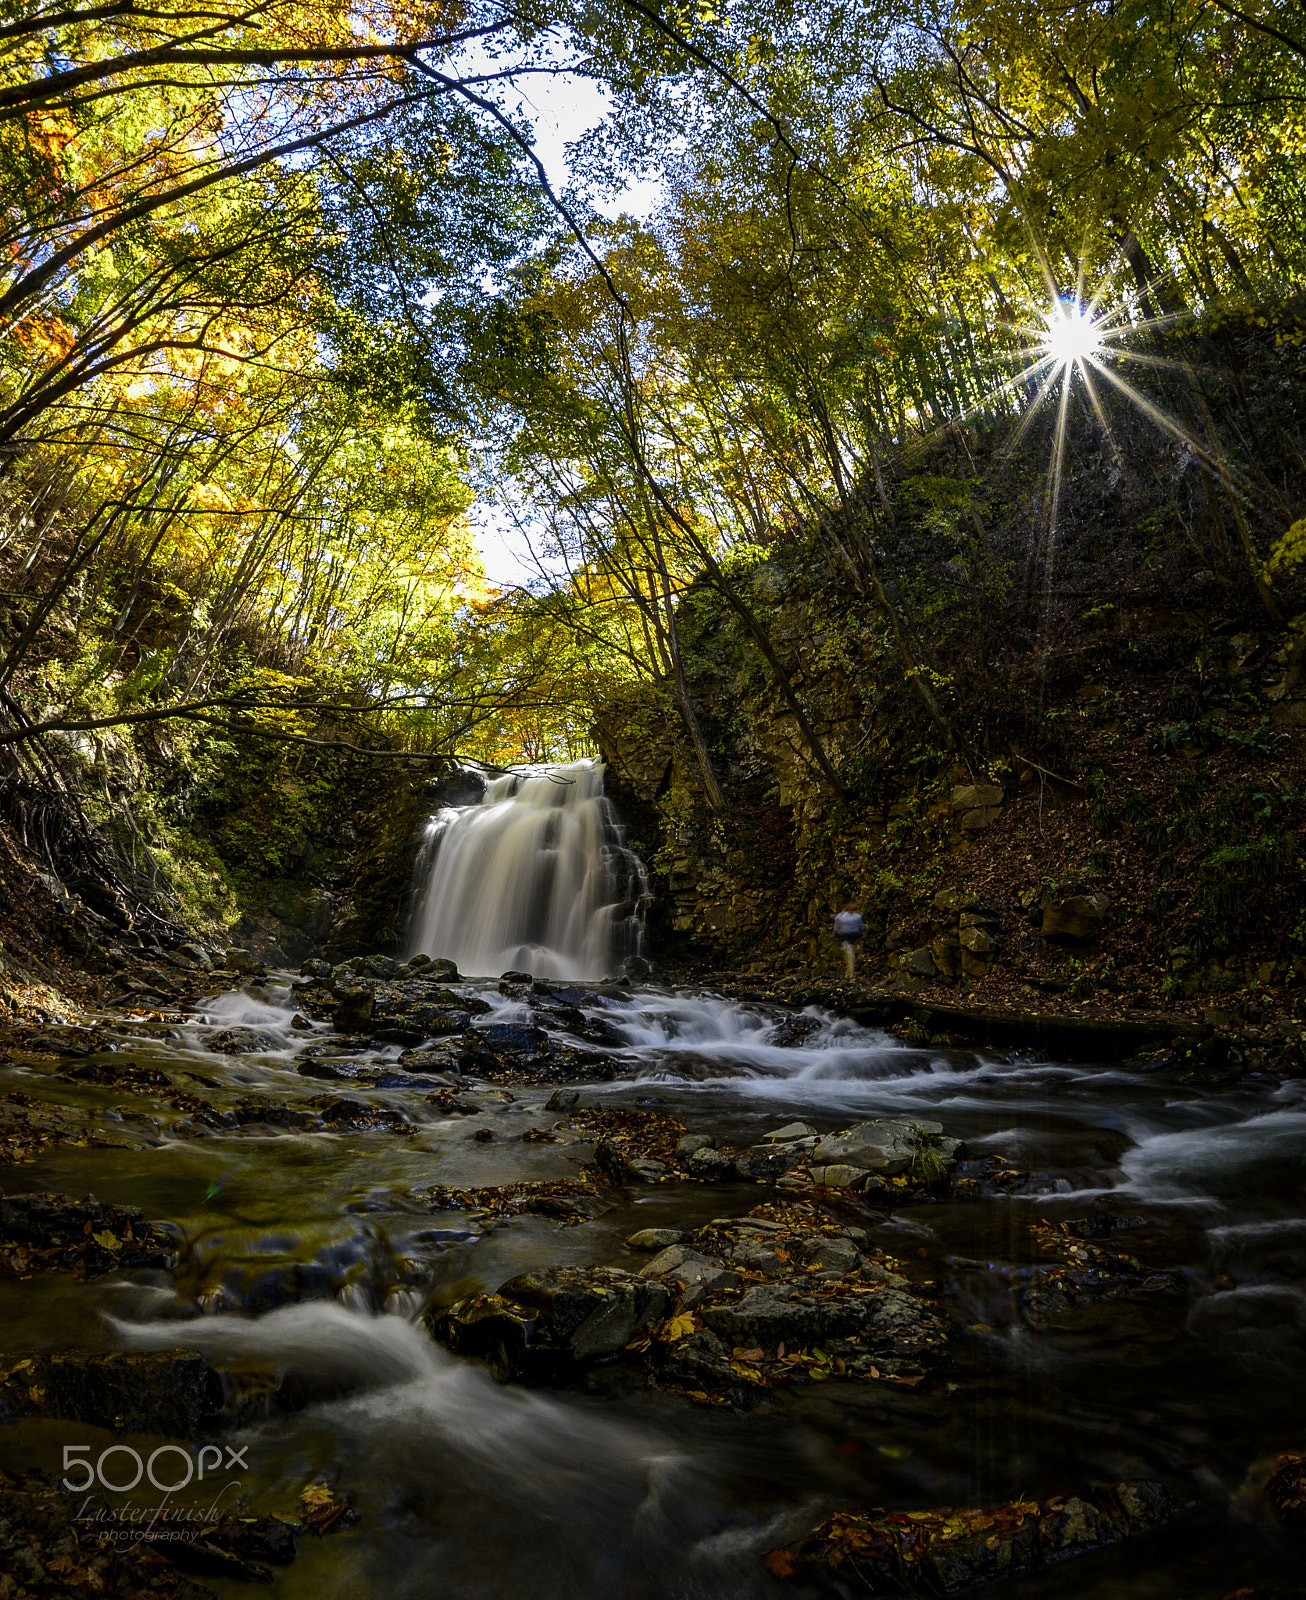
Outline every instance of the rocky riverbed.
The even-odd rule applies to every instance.
[[[19,1021],[3,1038],[0,1209],[0,1593],[237,1593],[231,1585],[271,1573],[280,1594],[433,1594],[458,1596],[960,1594],[998,1582],[1002,1594],[1259,1598],[1295,1594],[1303,1524],[1302,1307],[1306,1300],[1306,1105],[1290,1061],[1203,1076],[1181,1049],[1109,1067],[978,1051],[878,1030],[827,1009],[644,986],[464,979],[450,963],[372,958],[268,974],[236,952],[223,972],[202,949],[155,990],[124,989],[113,1006]]]

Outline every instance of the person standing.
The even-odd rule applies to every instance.
[[[853,983],[855,975],[856,948],[864,933],[865,926],[864,917],[849,902],[833,917],[833,932],[843,945],[847,982]]]

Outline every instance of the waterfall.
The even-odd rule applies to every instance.
[[[431,819],[417,871],[424,882],[411,926],[410,951],[453,959],[467,976],[492,976],[514,968],[552,979],[595,979],[613,975],[626,957],[640,955],[648,877],[638,857],[623,847],[623,833],[603,792],[603,763],[586,760],[566,765],[538,766],[490,780],[479,804],[443,810]]]

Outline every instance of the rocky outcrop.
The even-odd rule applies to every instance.
[[[679,615],[689,687],[728,805],[714,814],[673,700],[644,689],[603,708],[594,725],[614,796],[630,816],[653,873],[652,955],[671,969],[716,969],[809,985],[840,974],[842,953],[830,934],[830,914],[850,900],[868,920],[857,963],[860,987],[907,994],[970,993],[981,1004],[1033,1009],[1021,996],[1065,995],[1058,1010],[1090,1005],[1105,1012],[1213,1007],[1249,1022],[1277,1016],[1306,983],[1306,957],[1295,929],[1303,890],[1303,784],[1273,776],[1284,761],[1299,775],[1300,757],[1288,739],[1302,701],[1304,615],[1273,629],[1161,608],[1122,608],[1080,641],[1074,668],[1040,688],[1041,746],[1029,748],[1012,727],[1013,686],[968,684],[978,698],[965,730],[966,758],[922,724],[889,639],[847,592],[846,572],[819,567],[808,546],[780,539],[744,583],[743,594],[766,627],[846,792],[840,796],[823,776],[749,633],[707,584],[690,586]],[[1260,738],[1274,718],[1285,731]]]
[[[563,1267],[517,1276],[491,1294],[478,1294],[426,1318],[432,1335],[456,1352],[485,1359],[498,1377],[526,1382],[575,1382],[597,1363],[621,1360],[649,1382],[704,1401],[712,1394],[742,1403],[778,1386],[834,1376],[915,1386],[946,1357],[946,1322],[880,1252],[873,1251],[863,1229],[843,1226],[811,1202],[768,1203],[737,1219],[721,1218],[695,1231],[651,1230],[632,1239],[633,1249],[653,1248],[668,1232],[679,1233],[635,1273],[614,1267]]]
[[[669,1298],[663,1285],[615,1268],[557,1267],[523,1274],[502,1285],[494,1295],[479,1295],[427,1318],[428,1330],[455,1353],[485,1359],[496,1376],[532,1382],[558,1382],[573,1378],[581,1368],[623,1350],[639,1331],[665,1311]]]

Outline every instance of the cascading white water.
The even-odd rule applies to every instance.
[[[640,955],[648,878],[640,860],[623,846],[623,834],[604,795],[602,762],[586,760],[570,764],[534,767],[491,780],[479,805],[446,809],[432,819],[417,871],[426,875],[409,938],[411,952],[453,959],[463,974],[488,977],[516,968],[550,979],[595,979],[613,975],[625,958]]]

